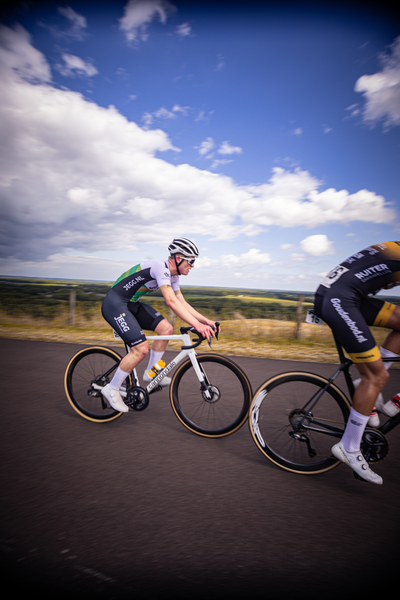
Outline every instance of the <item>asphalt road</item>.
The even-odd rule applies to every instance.
[[[151,396],[150,405],[144,413],[130,413],[108,424],[94,424],[79,417],[69,406],[63,388],[63,374],[70,357],[83,346],[76,345],[0,339],[2,404],[1,433],[1,526],[2,588],[13,598],[46,593],[59,597],[160,599],[165,598],[216,598],[242,595],[274,598],[340,598],[350,590],[386,599],[399,596],[394,590],[398,555],[400,480],[400,430],[389,433],[391,453],[376,469],[384,478],[383,487],[359,482],[344,464],[326,474],[313,476],[295,475],[277,468],[260,454],[252,439],[247,424],[231,436],[216,440],[199,437],[187,431],[173,415],[166,390]],[[255,390],[268,376],[296,368],[330,375],[332,365],[233,357],[246,372]],[[398,391],[400,372],[395,370],[384,396]]]

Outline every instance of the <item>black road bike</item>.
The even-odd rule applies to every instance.
[[[280,468],[296,473],[305,474],[315,474],[327,472],[342,463],[331,454],[331,447],[342,437],[348,419],[355,388],[350,371],[353,361],[345,356],[343,349],[335,337],[340,363],[338,368],[329,379],[313,373],[296,371],[279,374],[264,382],[255,393],[250,406],[249,423],[252,438],[262,454]],[[388,454],[389,446],[386,435],[400,423],[400,413],[394,417],[388,418],[378,428],[366,427],[362,441],[361,450],[368,463],[375,463],[383,460]],[[343,373],[348,392],[348,397],[334,382]],[[399,357],[385,361],[388,362],[400,362]]]

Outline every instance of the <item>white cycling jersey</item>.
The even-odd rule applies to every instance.
[[[112,286],[113,291],[122,297],[135,302],[148,293],[157,290],[163,285],[170,285],[174,291],[180,290],[179,275],[171,276],[168,261],[153,259],[136,265],[121,275]]]

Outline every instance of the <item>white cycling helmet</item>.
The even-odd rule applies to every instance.
[[[190,240],[186,238],[175,238],[172,242],[168,247],[168,249],[171,255],[179,254],[181,257],[196,258],[199,256],[199,252],[198,248],[195,243]]]

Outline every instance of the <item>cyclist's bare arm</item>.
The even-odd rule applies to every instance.
[[[184,297],[181,291],[177,290],[175,294],[178,299],[189,312],[200,322],[211,327],[215,327],[214,321],[210,320],[200,313],[189,304]],[[220,326],[219,329],[220,332]]]
[[[162,285],[160,289],[167,305],[177,316],[187,323],[192,326],[205,338],[209,340],[214,335],[213,331],[209,325],[203,323],[192,314],[186,307],[187,303],[182,303],[178,298],[170,285]]]

